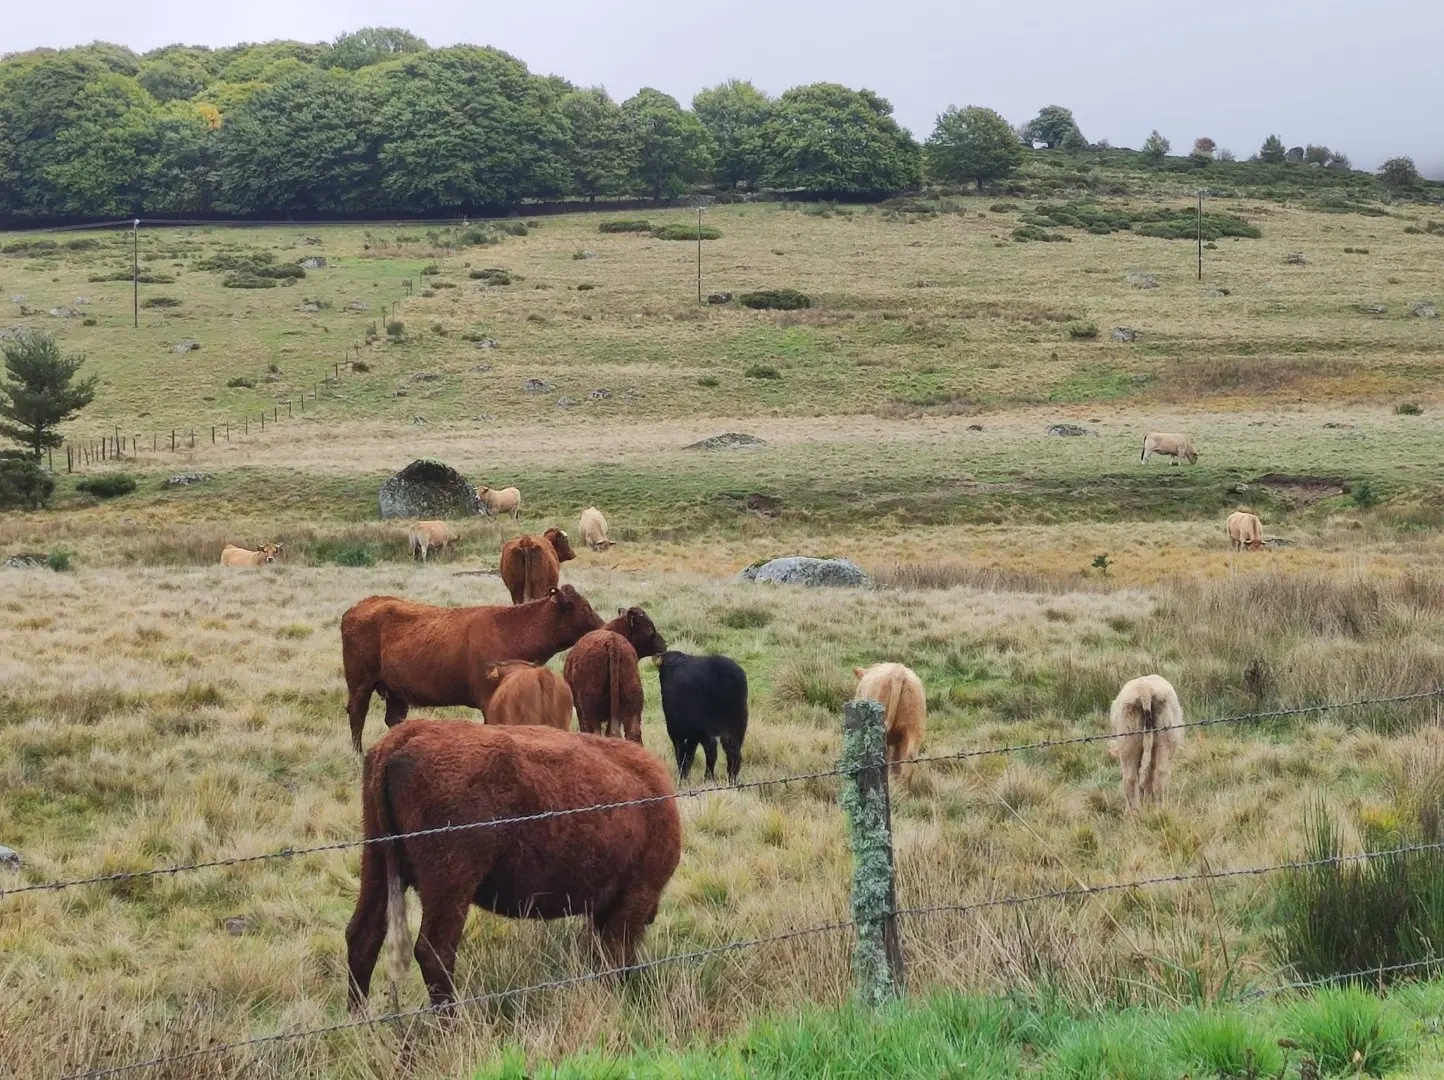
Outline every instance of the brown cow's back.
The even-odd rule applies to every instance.
[[[515,661],[492,669],[499,675],[499,684],[483,711],[487,723],[504,726],[543,725],[566,731],[570,729],[573,710],[573,695],[566,682],[547,667]]]
[[[569,651],[563,672],[575,702],[579,727],[582,732],[621,735],[634,742],[641,743],[641,722],[644,700],[636,650],[624,636],[610,629],[603,629],[586,634]]]

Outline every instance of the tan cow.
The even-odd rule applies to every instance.
[[[1177,694],[1169,682],[1159,675],[1153,674],[1134,679],[1125,684],[1111,705],[1110,718],[1115,738],[1111,740],[1110,754],[1119,760],[1126,806],[1129,811],[1137,810],[1144,801],[1164,802],[1175,754],[1184,741],[1183,714]]]
[[[413,559],[419,558],[423,563],[427,560],[429,551],[434,550],[445,552],[451,549],[459,541],[459,536],[447,522],[436,520],[418,521],[409,533],[409,544]]]
[[[1187,460],[1189,464],[1196,464],[1199,455],[1188,437],[1184,434],[1151,432],[1145,435],[1140,460],[1145,465],[1152,454],[1156,453],[1174,458],[1172,464],[1177,465],[1179,458]]]
[[[498,685],[483,710],[486,723],[505,726],[538,725],[553,727],[563,731],[570,730],[574,706],[573,695],[566,681],[547,667],[520,661],[495,664],[488,673],[488,680],[496,679]]]
[[[854,697],[876,700],[884,706],[886,733],[886,757],[905,784],[911,789],[912,764],[897,764],[916,757],[921,747],[926,729],[926,698],[921,679],[911,670],[900,663],[880,663],[866,669],[855,667],[852,671],[859,681]]]
[[[579,532],[584,543],[594,551],[603,551],[615,544],[607,537],[607,523],[601,512],[594,506],[590,506],[581,513],[579,524]]]
[[[1247,549],[1258,550],[1264,546],[1260,519],[1249,511],[1236,511],[1228,517],[1226,524],[1231,550],[1237,552]]]
[[[516,521],[521,505],[521,494],[518,488],[514,487],[495,489],[485,486],[477,488],[477,494],[485,513],[492,516],[496,516],[509,513]]]
[[[278,562],[283,552],[283,545],[267,543],[260,546],[259,550],[254,551],[229,544],[224,547],[220,559],[220,565],[228,567],[257,567]]]

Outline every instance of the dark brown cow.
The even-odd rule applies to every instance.
[[[386,700],[386,725],[393,726],[405,719],[410,706],[463,705],[481,709],[497,686],[487,673],[498,661],[517,660],[542,663],[603,623],[588,603],[571,585],[552,589],[544,598],[527,604],[460,608],[435,607],[388,596],[374,596],[361,601],[346,612],[341,621],[343,664],[348,690],[348,711],[353,743],[358,752],[373,690]]]
[[[366,754],[363,778],[363,826],[365,839],[637,799],[657,799],[643,804],[492,827],[474,828],[367,845],[362,849],[358,900],[346,932],[349,971],[348,1004],[353,1013],[363,1010],[377,958],[389,931],[388,969],[398,984],[408,968],[405,888],[415,886],[423,909],[414,955],[435,1006],[454,1001],[453,974],[457,947],[471,903],[506,917],[551,919],[577,915],[589,917],[610,964],[629,966],[681,856],[681,824],[673,786],[662,764],[639,745],[540,727],[501,727],[415,718],[392,730]]]
[[[503,545],[500,556],[500,575],[510,594],[514,604],[521,604],[547,595],[548,590],[558,586],[560,575],[560,563],[576,559],[565,531],[553,527],[546,530],[541,538],[523,535],[508,541]]]
[[[567,732],[570,728],[574,704],[572,692],[563,678],[546,667],[518,661],[492,666],[488,679],[495,677],[497,687],[483,709],[486,723],[505,726],[528,725],[545,725]]]
[[[638,664],[639,657],[658,655],[666,651],[666,644],[643,608],[619,609],[619,616],[603,628],[583,636],[568,654],[563,673],[574,698],[580,731],[588,733],[602,733],[641,743],[641,722],[644,700]]]

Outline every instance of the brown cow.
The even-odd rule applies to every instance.
[[[665,642],[642,608],[619,609],[619,616],[603,628],[583,636],[569,652],[563,672],[575,701],[580,731],[586,733],[603,733],[641,743],[641,722],[644,700],[638,664],[639,657],[659,655],[666,651]]]
[[[366,756],[363,777],[363,827],[366,840],[431,829],[639,799],[657,801],[495,827],[482,827],[368,844],[362,848],[359,897],[346,931],[349,975],[348,1006],[354,1014],[363,1011],[376,961],[389,932],[388,965],[393,982],[401,983],[409,965],[405,889],[415,886],[423,909],[415,955],[434,1006],[454,1002],[453,974],[457,948],[471,904],[510,918],[590,917],[608,963],[629,966],[681,856],[681,824],[673,786],[660,762],[640,746],[591,736],[567,734],[543,727],[510,728],[416,718],[390,731]]]
[[[560,575],[560,563],[576,559],[566,532],[553,527],[546,530],[541,538],[523,535],[508,541],[503,545],[500,556],[500,575],[510,594],[515,605],[547,596],[548,590],[558,587]]]
[[[386,701],[386,724],[392,727],[405,719],[410,706],[462,705],[480,709],[495,690],[496,682],[487,678],[490,668],[503,659],[541,663],[603,624],[590,605],[571,585],[552,590],[545,598],[522,605],[451,608],[428,606],[389,596],[373,596],[358,602],[341,619],[343,662],[348,691],[348,711],[353,743],[358,752],[373,690]]]
[[[570,729],[573,710],[573,694],[565,680],[547,667],[518,661],[494,665],[488,674],[488,679],[495,678],[497,685],[483,709],[486,723],[505,726],[526,725],[543,725],[566,731]]]
[[[911,669],[899,663],[880,663],[867,668],[855,667],[852,672],[859,681],[854,697],[878,701],[884,706],[886,757],[905,785],[911,790],[913,765],[906,763],[919,754],[926,729],[926,695],[920,679]]]

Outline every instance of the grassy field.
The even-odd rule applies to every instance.
[[[1072,243],[1013,242],[1022,213],[962,199],[961,212],[749,205],[708,211],[723,237],[703,246],[707,291],[797,286],[818,304],[790,314],[695,304],[695,245],[597,232],[596,217],[553,218],[489,247],[452,247],[456,233],[338,227],[142,232],[147,267],[176,281],[142,286],[142,298],[174,297],[129,327],[129,282],[93,282],[128,259],[128,237],[59,235],[100,245],[0,254],[0,292],[37,311],[75,305],[80,317],[22,316],[87,355],[103,389],[73,433],[203,431],[199,444],[106,462],[139,478],[137,493],[101,502],[63,475],[51,510],[0,517],[0,552],[64,552],[74,571],[0,571],[0,840],[26,859],[0,886],[352,839],[359,833],[358,764],[346,737],[337,624],[350,603],[381,591],[446,605],[503,601],[493,568],[501,541],[602,507],[619,545],[566,566],[599,611],[640,602],[674,647],[733,654],[750,673],[753,709],[744,780],[829,768],[853,665],[898,658],[916,668],[929,690],[929,752],[1104,732],[1108,702],[1125,679],[1155,669],[1176,683],[1190,718],[1415,691],[1444,684],[1439,392],[1444,324],[1411,314],[1410,302],[1437,302],[1444,241],[1404,231],[1408,215],[1329,214],[1247,199],[1216,204],[1261,226],[1262,239],[1221,240],[1196,284],[1191,244],[1062,228]],[[1306,847],[1306,812],[1326,806],[1350,849],[1437,837],[1438,713],[1430,702],[1190,731],[1167,808],[1125,818],[1115,765],[1098,743],[931,766],[895,803],[900,901],[917,906],[1290,859]],[[344,926],[356,896],[357,853],[345,851],[151,880],[0,899],[0,1074],[46,1076],[343,1018]],[[998,1074],[1095,1075],[1059,1048],[1175,1038],[1151,1010],[1206,1006],[1290,976],[1276,919],[1276,875],[933,917],[905,926],[913,989],[1019,994],[1043,1011],[975,1058]],[[847,1001],[848,938],[833,934],[656,970],[622,988],[598,984],[491,1004],[413,1046],[415,1076],[454,1076],[588,1054],[575,1069],[616,1060],[644,1075],[732,1075],[766,1043],[757,1017]],[[849,855],[834,782],[818,781],[684,799],[685,853],[643,955],[659,957],[846,916]],[[423,569],[408,563],[402,527],[374,520],[380,480],[421,455],[524,492],[521,522],[462,521],[459,554]],[[478,914],[469,923],[457,977],[469,995],[591,971],[597,963],[580,925],[520,925]],[[363,1031],[222,1054],[213,1075],[386,1076],[397,1063],[394,1033]],[[806,592],[738,584],[734,573],[756,559],[795,552],[854,557],[886,590]],[[252,249],[331,261],[290,287],[229,289],[199,262]],[[320,382],[357,342],[367,371],[347,371],[293,419],[244,433],[243,420]],[[1252,505],[1280,546],[1230,557],[1221,522],[1238,505]],[[223,543],[285,542],[286,565],[241,575],[214,566]],[[1144,432],[1187,430],[1202,451],[1195,467],[1136,460]],[[765,445],[726,452],[685,448],[727,430],[758,435]],[[670,757],[650,667],[645,743]],[[1162,1053],[1109,1075],[1149,1077],[1194,1059]],[[1399,1006],[1428,1028],[1438,992],[1422,990]],[[722,1040],[717,1061],[666,1057],[697,1040]],[[394,344],[379,316],[412,279]],[[925,1005],[923,1027],[980,1005]],[[520,276],[501,287],[468,276],[491,266]],[[948,1075],[943,1048],[909,1075]],[[166,477],[204,471],[210,482],[172,490]],[[1097,433],[1071,439],[1044,434],[1055,421]],[[1426,1038],[1397,1067],[1438,1059]],[[803,1042],[835,1021],[798,1019]],[[1135,288],[1129,273],[1156,274],[1159,289]],[[1139,329],[1137,342],[1111,341],[1114,325]],[[909,1020],[886,1039],[919,1042]],[[423,1000],[413,973],[401,1003]]]

